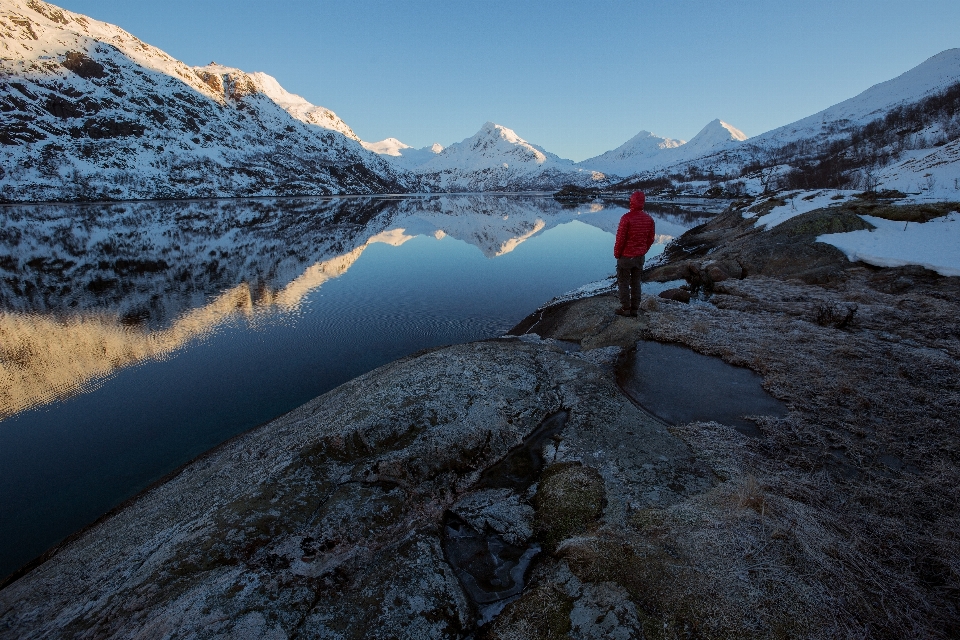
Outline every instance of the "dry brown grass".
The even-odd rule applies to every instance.
[[[831,289],[759,278],[730,282],[708,305],[665,305],[649,316],[648,337],[684,344],[762,373],[768,390],[792,407],[787,419],[760,419],[763,438],[748,439],[721,425],[696,423],[675,429],[699,455],[709,460],[723,482],[711,492],[665,511],[658,535],[674,542],[694,573],[701,597],[678,586],[664,597],[660,607],[685,606],[694,618],[686,622],[708,637],[764,636],[803,637],[943,638],[960,636],[960,417],[960,303],[949,287],[945,290],[934,280],[899,293],[884,292],[895,273],[880,278],[864,269]],[[817,305],[844,306],[858,304],[856,319],[844,330],[815,323],[813,312]]]

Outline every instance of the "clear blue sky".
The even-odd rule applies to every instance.
[[[189,64],[219,63],[274,75],[286,89],[337,112],[364,140],[375,141],[391,136],[418,147],[437,142],[447,145],[474,134],[487,119],[515,129],[519,135],[563,157],[581,160],[618,146],[643,128],[668,137],[691,139],[709,120],[719,117],[752,136],[811,114],[911,68],[944,49],[960,46],[960,3],[955,0],[729,0],[721,1],[529,0],[351,0],[327,1],[171,0],[53,0],[68,9],[118,25]]]

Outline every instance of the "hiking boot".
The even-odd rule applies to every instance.
[[[630,317],[631,313],[630,310],[620,307],[622,308],[617,308],[614,312],[615,314],[626,317]]]

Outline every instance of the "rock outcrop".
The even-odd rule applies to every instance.
[[[628,403],[602,368],[553,346],[509,339],[450,347],[401,360],[355,380],[277,420],[230,441],[71,540],[38,567],[0,591],[0,633],[9,637],[37,637],[47,634],[105,637],[177,635],[251,637],[464,637],[475,627],[484,605],[470,599],[463,580],[484,582],[484,568],[469,560],[453,568],[445,555],[453,515],[477,535],[497,534],[516,546],[535,550],[535,534],[553,549],[571,536],[595,533],[606,526],[622,526],[636,509],[664,507],[709,487],[713,476],[662,423]],[[538,473],[506,485],[481,474],[528,438],[548,416],[562,409],[568,416],[563,427],[545,446],[544,490],[533,490]],[[589,589],[571,601],[588,610],[599,596]]]

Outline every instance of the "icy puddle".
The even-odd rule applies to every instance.
[[[703,355],[681,346],[641,340],[637,345],[636,351],[623,363],[618,374],[618,382],[625,393],[645,409],[669,423],[678,424],[695,421],[716,421],[733,427],[745,435],[756,436],[760,433],[754,423],[744,417],[755,415],[786,416],[786,406],[766,392],[761,385],[763,377],[745,368],[732,366],[717,358]]]
[[[480,615],[480,624],[487,623],[520,594],[526,583],[526,575],[534,559],[541,549],[532,539],[519,544],[521,540],[511,540],[486,526],[482,531],[454,513],[447,513],[444,524],[443,547],[447,558],[469,598],[473,601]],[[505,458],[485,471],[475,488],[481,491],[493,489],[507,490],[521,496],[537,481],[546,463],[542,453],[545,444],[562,430],[569,416],[569,411],[561,410],[549,416],[518,446],[511,450]]]

